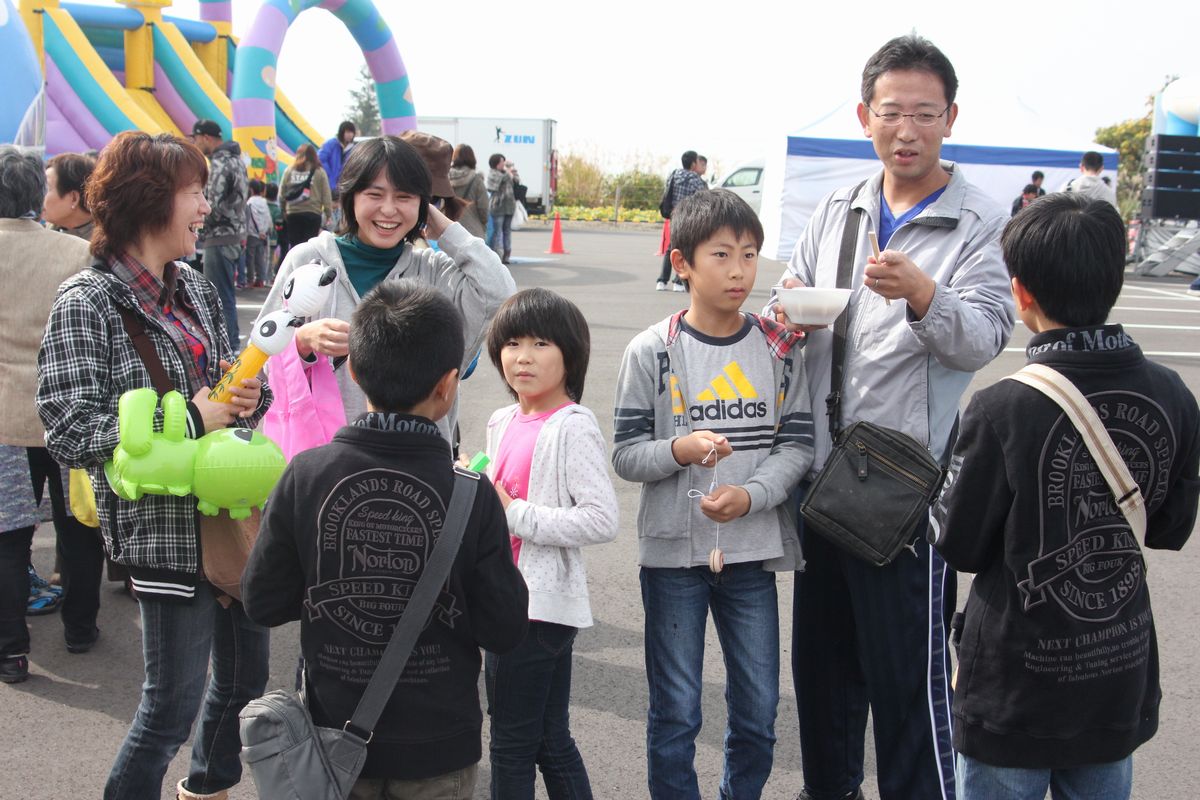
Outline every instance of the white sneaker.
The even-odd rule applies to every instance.
[[[1200,297],[1200,288],[1189,288],[1187,291],[1187,295],[1191,296]]]
[[[672,291],[677,292],[686,292],[687,290],[683,283],[679,282],[672,282]]]
[[[667,287],[666,283],[662,281],[657,281],[655,287],[655,291],[666,291]]]

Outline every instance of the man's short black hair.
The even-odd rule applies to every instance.
[[[1081,161],[1081,165],[1086,169],[1090,171],[1097,171],[1102,170],[1104,165],[1103,158],[1100,153],[1093,151],[1088,151],[1083,154]]]
[[[504,154],[497,153],[490,155],[488,162],[490,168],[495,169],[505,160]]]
[[[540,338],[554,343],[562,353],[565,373],[565,387],[567,395],[577,403],[581,403],[590,355],[590,332],[586,319],[576,305],[555,292],[542,288],[529,288],[514,294],[501,306],[491,323],[487,339],[488,354],[495,367],[503,375],[501,356],[505,341],[526,336]],[[508,392],[516,399],[517,393],[508,385]]]
[[[1032,181],[1036,182],[1039,180],[1044,180],[1044,173],[1039,170],[1033,172],[1031,177]]]
[[[683,153],[681,157],[681,161],[683,169],[688,170],[694,165],[698,158],[697,151],[689,150]]]
[[[872,104],[876,81],[884,74],[891,71],[916,70],[930,73],[938,77],[943,85],[946,103],[953,104],[957,93],[958,83],[955,71],[949,59],[930,41],[915,34],[911,34],[891,39],[871,56],[863,70],[861,89],[863,104]]]
[[[695,192],[682,200],[675,208],[671,220],[671,248],[680,250],[684,258],[689,264],[693,264],[696,249],[723,228],[730,228],[738,238],[747,233],[761,250],[764,239],[763,227],[757,215],[743,198],[723,188]]]
[[[465,347],[462,316],[452,302],[432,285],[407,279],[381,282],[364,297],[350,319],[349,358],[355,379],[374,408],[386,412],[405,413],[430,396],[437,384],[450,370],[460,368]]]
[[[1010,276],[1016,277],[1037,301],[1045,315],[1055,322],[1071,327],[1098,325],[1105,322],[1122,289],[1127,245],[1125,226],[1116,210],[1107,202],[1072,193],[1054,193],[1039,199],[1015,215],[1005,227],[1001,241],[1003,254]]]

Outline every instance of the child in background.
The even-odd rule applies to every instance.
[[[518,402],[494,412],[487,426],[487,452],[494,461],[489,473],[507,515],[513,557],[529,588],[529,630],[521,644],[505,655],[486,654],[485,670],[491,727],[490,751],[493,800],[534,800],[535,765],[540,768],[550,800],[592,798],[587,772],[569,729],[572,646],[579,629],[593,625],[581,546],[612,541],[617,533],[618,506],[607,468],[606,446],[593,412],[580,405],[591,347],[587,322],[577,307],[552,291],[536,288],[518,292],[502,305],[488,330],[488,354]]]
[[[265,196],[272,223],[268,236],[268,272],[265,281],[268,286],[272,285],[275,269],[282,260],[282,255],[277,249],[287,241],[283,229],[284,217],[278,202],[279,187],[277,183],[270,182],[266,184]]]
[[[253,288],[262,288],[268,276],[268,238],[273,229],[270,211],[265,196],[265,185],[261,180],[253,179],[248,182],[250,194],[247,205],[246,283]]]
[[[1061,192],[1037,199],[1008,222],[1001,241],[1018,313],[1033,336],[1027,347],[1028,362],[1058,370],[1093,406],[1142,492],[1148,519],[1144,542],[1137,542],[1125,518],[1083,438],[1057,404],[1036,389],[1008,379],[976,392],[966,409],[943,495],[934,510],[931,541],[954,570],[976,573],[965,608],[953,709],[958,791],[963,800],[1019,800],[1042,797],[1118,800],[1131,796],[1132,752],[1157,732],[1161,694],[1155,628],[1141,547],[1180,550],[1193,531],[1200,492],[1200,419],[1197,402],[1178,374],[1147,359],[1120,324],[1105,323],[1121,292],[1125,267],[1125,226],[1109,202]]]
[[[645,617],[645,658],[650,701],[647,735],[649,793],[652,799],[711,796],[713,791],[700,792],[694,764],[695,739],[700,730],[705,631],[710,609],[725,659],[728,720],[720,797],[759,798],[772,768],[779,686],[778,606],[774,571],[800,568],[798,537],[785,500],[812,463],[813,421],[796,338],[776,322],[740,310],[754,285],[763,228],[752,208],[726,190],[696,192],[681,202],[673,214],[671,262],[677,277],[689,283],[690,307],[640,333],[626,349],[618,378],[613,463],[619,477],[643,484],[638,522],[640,576]]]

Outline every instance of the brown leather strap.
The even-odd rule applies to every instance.
[[[127,307],[117,304],[117,309],[121,316],[125,330],[129,336],[134,347],[150,375],[152,383],[160,397],[175,388],[162,363],[152,342],[147,334],[143,325],[137,314]]]

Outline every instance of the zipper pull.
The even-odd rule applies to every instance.
[[[856,447],[858,451],[858,459],[857,476],[860,481],[865,481],[868,476],[868,463],[867,450],[861,442],[856,442]]]

